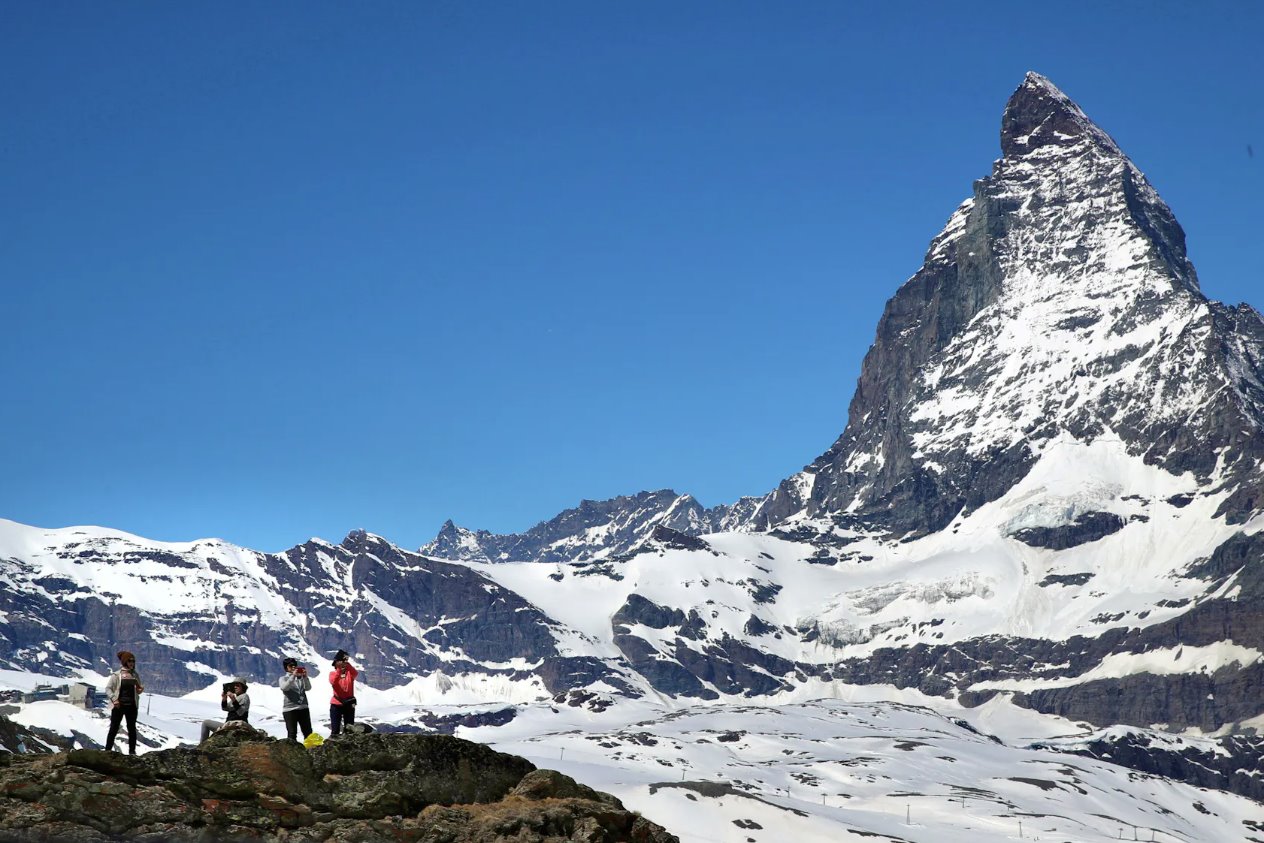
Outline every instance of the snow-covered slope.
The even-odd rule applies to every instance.
[[[463,733],[613,792],[625,802],[691,843],[706,841],[902,841],[924,843],[1027,840],[1107,841],[1111,840],[1264,841],[1259,803],[1140,774],[1105,762],[1003,743],[922,707],[895,702],[851,703],[822,700],[785,706],[732,706],[653,713],[623,725],[589,721],[563,727],[534,712],[505,727]]]
[[[362,700],[362,713],[380,729],[416,729],[418,724],[490,723],[455,727],[457,734],[527,758],[540,767],[557,769],[614,795],[688,842],[747,841],[821,843],[844,840],[956,841],[1075,840],[1264,841],[1259,803],[1215,789],[1198,788],[1079,754],[1088,745],[1119,747],[1108,735],[1078,733],[1069,723],[1032,714],[997,700],[979,708],[933,711],[916,692],[848,688],[848,698],[768,705],[666,706],[648,701],[624,701],[606,711],[542,704],[510,706],[490,712],[473,707],[418,706],[397,692],[372,692]],[[157,694],[140,717],[143,753],[197,740],[201,720],[218,716],[212,689],[176,699]],[[56,701],[20,705],[12,719],[25,726],[72,733],[79,746],[99,745],[108,724],[104,712],[85,712]],[[274,737],[284,735],[277,687],[252,687],[252,723]],[[0,672],[0,686],[30,687],[36,676]],[[1117,736],[1137,743],[1151,737],[1135,732]]]

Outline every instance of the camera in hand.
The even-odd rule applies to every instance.
[[[227,682],[222,684],[222,693],[235,693],[236,682]]]
[[[296,674],[301,675],[307,675],[307,670],[304,666],[300,666],[295,669]]]

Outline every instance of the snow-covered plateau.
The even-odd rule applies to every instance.
[[[429,729],[428,723],[488,720],[501,725],[455,726],[455,734],[529,759],[539,767],[556,769],[612,794],[690,843],[721,841],[824,841],[878,839],[901,841],[1072,840],[1246,841],[1264,830],[1259,804],[1241,796],[1146,775],[1073,751],[1101,734],[1080,732],[1074,725],[1019,708],[999,698],[976,708],[936,705],[919,694],[890,688],[834,688],[841,697],[775,705],[728,703],[686,706],[627,699],[602,712],[550,703],[452,705],[440,691],[362,689],[358,696],[366,719],[380,729]],[[140,716],[141,753],[196,742],[202,719],[219,717],[217,684],[185,696],[148,695]],[[15,705],[8,716],[18,723],[74,736],[79,747],[101,743],[108,723],[103,711],[85,711],[56,700]],[[253,725],[277,737],[284,736],[280,691],[271,683],[251,686]],[[0,685],[28,690],[53,678],[4,670]]]

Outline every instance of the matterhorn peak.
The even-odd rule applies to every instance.
[[[1236,431],[1258,431],[1264,422],[1260,343],[1253,311],[1240,321],[1202,295],[1180,225],[1156,191],[1111,138],[1047,78],[1030,72],[1006,104],[1000,133],[1003,155],[932,241],[925,262],[889,302],[861,371],[846,430],[830,449],[799,474],[785,481],[760,510],[761,527],[805,517],[902,534],[922,534],[943,529],[958,515],[1001,497],[1032,469],[1052,441],[1072,441],[1085,446],[1105,436],[1129,454],[1174,473],[1189,471],[1208,484],[1224,473],[1223,452],[1245,453],[1227,486],[1246,490],[1225,506],[1225,515],[1241,519],[1254,513],[1260,479],[1246,470],[1263,449],[1255,439],[1240,448]]]
[[[1047,147],[1071,147],[1086,141],[1115,154],[1122,154],[1112,138],[1089,119],[1080,107],[1048,79],[1035,72],[1028,72],[1023,82],[1009,99],[1002,118],[1001,139],[1002,151],[1007,158],[1020,157]]]

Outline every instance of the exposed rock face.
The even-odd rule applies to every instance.
[[[1013,534],[1013,537],[1031,546],[1057,550],[1066,549],[1099,539],[1123,529],[1124,521],[1120,516],[1105,512],[1092,512],[1078,516],[1072,523],[1054,527],[1034,527],[1021,530]]]
[[[39,756],[0,756],[0,841],[88,841],[121,840],[205,841],[443,841],[465,843],[508,840],[541,843],[558,841],[668,843],[678,839],[650,821],[625,810],[616,798],[590,789],[554,771],[535,770],[528,761],[448,736],[402,735],[343,736],[309,752],[296,743],[266,738],[248,727],[224,728],[201,747],[172,749],[131,758],[94,749]]]
[[[1238,735],[1194,743],[1171,737],[1129,732],[1123,735],[1106,733],[1080,746],[1056,745],[1052,747],[1058,751],[1075,753],[1111,762],[1128,768],[1205,788],[1214,788],[1238,794],[1264,803],[1264,738]]]

